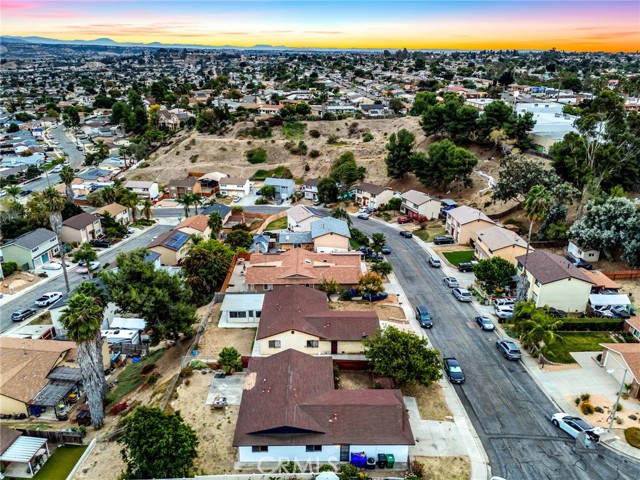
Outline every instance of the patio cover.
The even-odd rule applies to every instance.
[[[600,306],[623,305],[630,305],[631,303],[627,295],[610,295],[590,294],[589,301],[592,306]]]
[[[0,461],[8,462],[29,463],[41,448],[46,444],[47,440],[46,438],[40,438],[25,436],[19,436],[14,442],[0,457]]]
[[[48,406],[54,406],[58,405],[75,385],[78,382],[72,381],[67,381],[55,380],[46,385],[43,389],[34,396],[30,403],[31,405]]]

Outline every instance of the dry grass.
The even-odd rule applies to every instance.
[[[374,303],[369,302],[347,301],[337,301],[333,302],[329,302],[328,305],[331,310],[344,311],[375,311],[377,314],[380,320],[399,319],[405,319],[404,312],[401,307],[392,305],[382,304],[378,302]]]
[[[467,480],[471,478],[471,467],[469,458],[465,457],[415,457],[415,461],[419,463],[423,468],[422,478],[425,480]]]
[[[444,397],[440,384],[437,382],[428,387],[421,385],[412,385],[403,387],[402,390],[403,395],[413,397],[416,399],[417,404],[420,416],[423,420],[446,421],[453,421],[452,413],[449,408]]]
[[[232,346],[236,348],[241,355],[250,355],[255,337],[256,328],[219,328],[218,323],[220,315],[220,304],[216,304],[213,310],[206,330],[201,339],[198,349],[199,355],[209,359],[216,357],[224,347]],[[203,315],[207,308],[206,306],[201,308],[197,311],[199,316]]]
[[[340,389],[348,390],[369,389],[374,388],[374,382],[372,373],[368,371],[361,371],[345,370],[340,372]]]

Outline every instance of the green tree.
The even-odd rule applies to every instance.
[[[223,226],[223,220],[218,212],[213,211],[209,214],[207,222],[208,227],[211,229],[211,238],[217,238]]]
[[[384,291],[383,282],[381,276],[376,273],[366,273],[361,276],[357,286],[357,290],[359,291],[361,295],[369,295],[374,296]]]
[[[31,201],[37,204],[40,204],[48,216],[51,228],[56,235],[61,257],[63,274],[67,293],[70,293],[70,288],[65,258],[65,251],[60,236],[63,221],[62,214],[67,202],[65,197],[60,194],[55,188],[50,186],[42,191],[32,195]]]
[[[225,240],[225,244],[229,245],[233,249],[235,250],[242,249],[248,250],[253,242],[253,237],[249,232],[244,230],[237,229],[229,232]]]
[[[137,222],[138,207],[139,199],[138,194],[132,191],[126,191],[121,197],[118,203],[124,207],[128,208],[130,212],[133,223]]]
[[[222,366],[224,371],[228,374],[231,370],[238,371],[242,371],[242,362],[241,355],[235,347],[224,347],[221,351],[219,355],[218,362]]]
[[[345,196],[351,191],[353,186],[356,181],[363,180],[366,172],[366,168],[361,166],[357,166],[353,152],[344,152],[334,163],[329,177],[336,182],[340,195]]]
[[[393,267],[391,263],[390,263],[386,261],[383,262],[373,263],[370,268],[372,272],[376,273],[380,275],[387,276],[393,271]]]
[[[105,303],[100,296],[93,296],[78,292],[73,294],[61,316],[60,321],[66,330],[66,335],[68,339],[77,343],[78,356],[83,384],[87,394],[92,424],[97,430],[103,426],[104,420],[103,401],[108,390],[104,374],[102,351],[102,344],[101,327]]]
[[[101,140],[97,140],[94,145],[94,155],[97,160],[97,164],[101,162],[107,158],[109,154],[109,147]]]
[[[340,284],[336,280],[332,279],[328,279],[324,278],[321,283],[320,287],[319,287],[321,291],[325,292],[330,299],[330,295],[335,295],[340,290]]]
[[[89,278],[93,278],[93,271],[91,263],[97,260],[98,256],[96,250],[88,243],[84,243],[73,253],[72,258],[75,263],[82,261],[86,262],[87,269],[89,274]]]
[[[493,188],[493,199],[504,202],[514,199],[521,203],[533,186],[542,185],[548,188],[560,183],[560,179],[554,171],[546,169],[543,163],[529,158],[519,154],[510,154],[501,159],[498,179]]]
[[[341,208],[334,208],[329,214],[331,217],[345,221],[350,226],[352,223],[349,215],[347,211]]]
[[[437,95],[432,92],[420,92],[416,94],[411,112],[412,115],[420,116],[430,107],[435,106],[438,102]]]
[[[5,191],[11,198],[16,199],[18,195],[22,192],[22,188],[20,186],[16,185],[7,185],[9,186],[5,187]]]
[[[415,137],[412,133],[405,129],[401,129],[398,133],[391,133],[389,140],[385,147],[388,153],[385,159],[387,170],[387,175],[392,178],[397,179],[401,179],[412,170],[412,164],[414,156],[415,141]]]
[[[322,203],[327,204],[336,202],[338,198],[339,191],[335,181],[330,178],[322,178],[318,183],[318,200]]]
[[[266,185],[262,187],[261,187],[259,191],[261,196],[265,197],[263,198],[271,199],[275,198],[276,192],[275,187],[271,185]]]
[[[413,333],[401,331],[390,325],[385,329],[379,331],[373,338],[364,340],[365,356],[372,365],[375,374],[392,378],[398,385],[414,384],[418,383],[428,386],[442,378],[441,362],[438,351],[428,347],[428,338],[419,336]]]
[[[118,439],[118,443],[122,445],[121,454],[127,467],[123,477],[134,479],[157,478],[181,478],[193,476],[193,463],[198,454],[197,449],[199,441],[195,431],[183,421],[179,411],[172,413],[166,413],[156,407],[139,406],[127,420],[123,435]]]
[[[266,162],[267,158],[267,153],[265,149],[261,147],[257,147],[247,151],[245,154],[247,161],[252,164],[257,164]]]
[[[195,199],[193,194],[187,193],[185,193],[176,200],[177,203],[183,206],[185,217],[189,217],[189,211],[190,207],[194,204]]]
[[[475,166],[477,165],[477,158],[464,148],[458,147],[447,138],[441,141],[432,143],[429,148],[427,157],[422,154],[415,158],[414,163],[414,169],[418,177],[423,184],[429,186],[435,186],[444,190],[448,188],[452,183],[456,186],[458,197],[462,187],[468,187],[472,186],[471,175]]]
[[[149,198],[145,198],[142,203],[141,206],[141,211],[142,215],[146,218],[147,221],[150,221],[153,216],[153,211],[152,207],[153,205],[150,199]]]
[[[302,102],[300,103],[299,103],[295,106],[295,110],[296,114],[300,115],[305,116],[310,114],[312,110],[310,105],[306,103]]]
[[[533,346],[541,350],[547,345],[551,345],[557,341],[563,342],[563,338],[555,332],[562,326],[562,320],[552,317],[547,314],[541,314],[533,317],[532,319],[525,321],[521,328],[522,333],[521,338],[524,344],[528,346]]]
[[[386,209],[394,211],[394,213],[401,209],[402,199],[399,197],[393,197],[388,201],[386,205]]]
[[[80,124],[80,117],[78,112],[75,107],[69,106],[64,109],[63,114],[63,118],[64,122],[68,127],[73,128],[77,128]]]
[[[68,201],[73,202],[74,196],[73,190],[71,186],[75,178],[75,174],[72,168],[64,165],[60,173],[60,179],[65,185],[66,196]]]
[[[223,243],[215,239],[199,241],[188,253],[183,262],[183,269],[186,279],[186,284],[190,289],[192,293],[192,302],[199,306],[205,304],[210,301],[216,289],[223,283],[230,266],[233,259],[234,253],[230,246]]]
[[[380,253],[385,245],[386,243],[386,238],[384,234],[382,233],[374,233],[371,238],[373,245],[373,249],[376,253]]]
[[[473,268],[474,273],[477,279],[484,284],[487,292],[491,294],[495,292],[497,288],[502,288],[506,286],[511,279],[517,272],[515,266],[510,262],[498,256],[495,256],[489,259],[480,260]]]
[[[405,106],[401,99],[397,98],[392,98],[389,102],[389,107],[396,115],[401,113],[405,108]]]

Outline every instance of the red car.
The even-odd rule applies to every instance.
[[[398,216],[397,222],[400,224],[410,223],[412,221],[409,217],[403,216],[399,217]]]

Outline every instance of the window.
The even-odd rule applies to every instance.
[[[252,453],[268,452],[268,446],[252,446]]]
[[[534,292],[532,296],[532,300],[535,305],[537,305],[538,299],[538,294]]]
[[[269,348],[279,348],[281,347],[281,343],[280,340],[270,340],[268,343]]]
[[[261,311],[256,311],[255,313],[255,317],[258,318],[262,317],[261,316]]]
[[[315,348],[319,347],[319,341],[317,340],[308,340],[306,345],[310,348]]]
[[[542,286],[541,285],[541,284],[537,279],[535,282],[535,286],[538,287]]]
[[[245,311],[230,311],[229,313],[229,317],[232,318],[246,318],[247,314],[247,312]]]
[[[322,450],[322,446],[320,445],[307,445],[306,448],[306,452],[321,452]]]
[[[273,289],[273,285],[271,284],[264,284],[263,287],[264,290],[267,291],[271,291]]]

